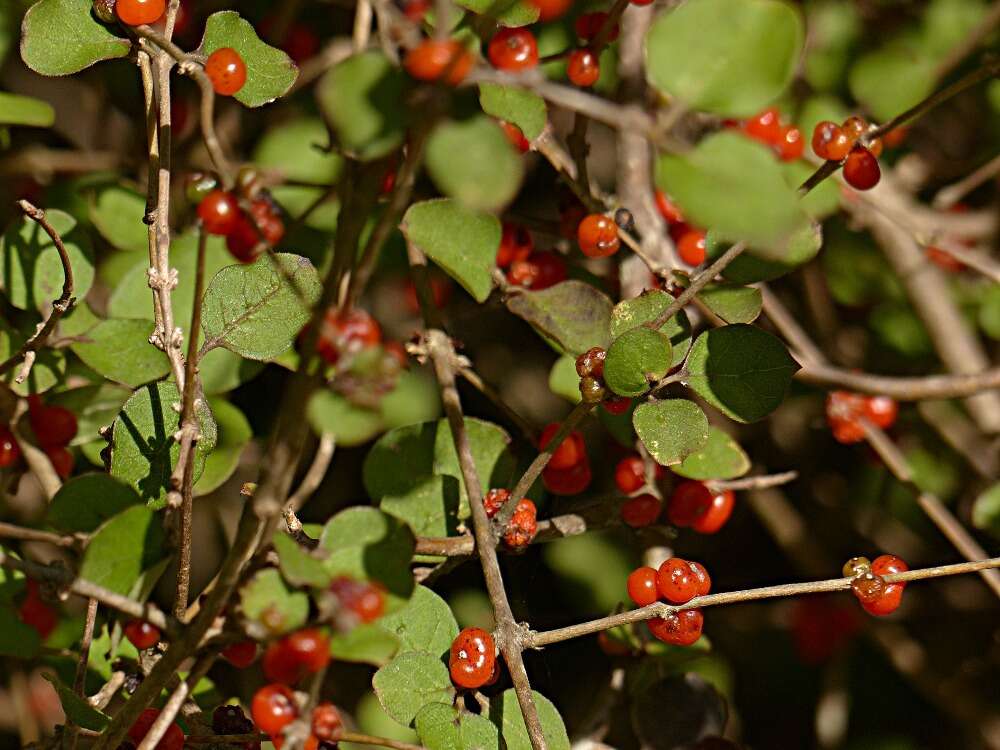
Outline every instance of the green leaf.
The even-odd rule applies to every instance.
[[[319,299],[321,287],[315,268],[306,258],[290,254],[266,255],[250,265],[233,265],[219,271],[210,283],[205,293],[202,323],[208,349],[221,346],[250,359],[267,360],[275,358],[288,349],[309,318],[311,308]]]
[[[439,703],[433,703],[422,708],[415,718],[415,726],[422,742],[429,750],[500,750],[499,728],[486,718],[464,711],[459,712],[455,707]]]
[[[129,41],[114,35],[110,28],[98,22],[91,12],[92,0],[42,0],[28,10],[22,23],[21,54],[26,65],[37,73],[49,76],[60,76],[77,72],[99,61],[126,56],[131,46]]]
[[[216,424],[217,439],[214,448],[206,458],[202,474],[195,484],[194,489],[195,496],[206,495],[219,487],[232,476],[238,466],[242,452],[253,436],[251,427],[247,419],[239,408],[221,398],[209,398],[209,405]]]
[[[451,609],[443,599],[431,590],[423,586],[417,586],[410,600],[405,606],[393,613],[384,616],[377,622],[378,626],[398,639],[402,651],[421,651],[440,657],[447,653],[453,640],[458,634],[459,628]]]
[[[738,284],[747,284],[774,279],[786,274],[814,258],[820,250],[823,240],[823,225],[816,223],[810,224],[806,223],[791,235],[785,248],[784,259],[777,260],[755,254],[753,249],[740,255],[727,266],[722,275],[728,281]],[[723,241],[710,229],[706,239],[706,248],[709,258],[713,260],[724,253],[731,243]]]
[[[128,508],[110,519],[97,529],[87,545],[79,571],[79,577],[123,595],[128,594],[139,580],[141,574],[163,558],[165,537],[160,516],[148,507],[137,505]]]
[[[332,577],[345,576],[364,581],[375,581],[383,585],[394,599],[390,602],[397,605],[400,599],[407,599],[412,594],[414,583],[409,567],[415,544],[413,533],[400,521],[374,508],[355,506],[340,512],[327,522],[320,537],[319,546],[330,553],[323,565]]]
[[[317,588],[324,588],[329,585],[331,577],[320,559],[312,555],[290,536],[282,531],[275,533],[273,542],[279,561],[279,567],[284,578],[293,585]]]
[[[410,368],[400,373],[394,389],[382,397],[379,408],[385,428],[393,428],[430,421],[438,418],[440,414],[440,393],[435,379],[427,371]]]
[[[204,34],[199,50],[207,56],[218,49],[229,47],[239,53],[246,65],[247,75],[245,84],[233,97],[248,107],[258,107],[268,103],[287,93],[296,80],[298,69],[286,53],[263,42],[258,36],[252,24],[233,11],[223,11],[212,14],[207,20]]]
[[[625,332],[614,340],[607,351],[604,369],[604,379],[607,386],[615,393],[622,396],[637,396],[647,391],[651,383],[663,377],[671,367],[672,353],[669,338],[663,333],[644,327],[638,327]]]
[[[752,467],[749,458],[737,442],[725,432],[710,425],[707,443],[702,449],[689,455],[678,465],[671,467],[674,473],[687,478],[699,480],[727,480],[743,476]]]
[[[832,90],[840,85],[854,45],[862,28],[862,21],[859,11],[853,4],[839,2],[835,0],[819,0],[806,3],[807,23],[809,38],[804,63],[804,77],[815,90]],[[807,125],[799,120],[803,133],[812,133],[814,122]],[[845,117],[839,117],[835,122],[841,122]]]
[[[981,0],[932,0],[928,5],[922,21],[922,45],[927,52],[940,59],[946,57],[950,51],[961,43],[983,23],[987,8],[986,3]]]
[[[762,295],[760,290],[756,288],[727,284],[709,284],[697,296],[708,308],[724,321],[728,323],[751,323],[760,315],[762,304]]]
[[[819,221],[835,214],[839,211],[841,198],[840,188],[836,180],[827,179],[820,183],[807,194],[800,198],[800,204],[808,216],[815,221]],[[796,189],[810,177],[814,171],[813,165],[802,160],[791,162],[782,162],[782,168],[787,185]],[[802,132],[813,132],[802,129]],[[837,121],[842,122],[845,117]]]
[[[619,302],[613,309],[610,324],[610,336],[613,340],[627,331],[654,320],[675,300],[671,295],[661,290],[647,290],[637,297]],[[681,310],[658,329],[670,339],[673,353],[671,367],[677,366],[684,361],[690,348],[692,340],[691,326],[685,312]]]
[[[780,405],[792,377],[799,367],[782,342],[772,335],[750,325],[736,324],[704,332],[695,342],[687,362],[688,385],[704,399],[734,420],[742,422],[753,422],[765,417]]]
[[[724,131],[705,138],[691,151],[682,155],[665,154],[660,158],[656,183],[674,198],[690,221],[700,226],[710,227],[718,237],[732,242],[747,241],[756,253],[774,260],[783,260],[789,253],[789,238],[808,224],[808,218],[802,208],[796,190],[787,184],[780,164],[767,147],[739,133]],[[740,0],[749,4],[754,0]]]
[[[24,396],[34,393],[42,393],[63,382],[67,370],[66,355],[62,350],[47,348],[39,352],[25,382],[18,384],[14,382],[18,372],[19,367],[12,367],[0,377],[0,381],[19,395]],[[5,320],[0,315],[0,361],[5,361],[16,353],[34,332],[34,324],[30,330],[15,330],[8,327]]]
[[[573,597],[574,608],[593,616],[616,609],[627,596],[626,579],[635,566],[634,554],[612,531],[597,532],[561,538],[541,546],[546,565],[554,571],[560,582],[568,585]],[[629,448],[634,449],[634,438]]]
[[[227,349],[217,348],[206,353],[199,361],[198,365],[202,388],[209,395],[224,393],[233,390],[243,383],[256,377],[264,367],[263,363],[245,359]]]
[[[404,725],[410,725],[423,707],[433,703],[450,704],[455,694],[447,668],[440,658],[426,652],[410,651],[401,654],[376,672],[371,683],[384,710],[394,719]]]
[[[98,188],[89,207],[89,217],[102,237],[114,247],[125,251],[146,252],[148,244],[148,227],[144,221],[146,213],[146,197],[135,190],[113,184]]]
[[[267,632],[274,635],[290,632],[300,627],[307,621],[309,612],[309,597],[303,592],[292,591],[287,587],[277,569],[269,568],[259,571],[240,591],[240,605],[244,616],[263,625]]]
[[[507,302],[508,309],[531,324],[542,336],[554,342],[561,352],[577,356],[595,346],[606,347],[611,339],[609,333],[613,302],[602,292],[583,281],[570,280],[539,291],[527,291],[512,293]]]
[[[58,251],[49,236],[36,222],[22,216],[11,225],[0,239],[0,286],[13,306],[23,310],[47,310],[53,301],[61,295],[64,282],[64,272]],[[54,209],[46,211],[48,221],[63,240],[70,261],[74,282],[73,296],[77,299],[84,299],[94,279],[93,252],[88,235],[69,214]]]
[[[333,435],[338,446],[351,447],[365,444],[384,430],[381,416],[378,411],[354,404],[342,396],[329,390],[324,390],[315,393],[310,400],[307,410],[307,417],[314,430],[318,433],[328,433]]]
[[[990,531],[996,535],[1000,535],[1000,483],[995,483],[976,498],[972,508],[972,522],[975,527],[982,530]]]
[[[405,522],[417,535],[431,537],[443,537],[457,534],[460,501],[459,484],[455,477],[435,476],[426,479],[403,495],[387,495],[381,499],[380,508],[387,513]]]
[[[508,204],[515,196],[520,186],[523,175],[523,163],[501,128],[494,120],[484,115],[477,115],[461,121],[446,120],[436,127],[427,142],[425,162],[428,174],[441,192],[455,199],[472,210],[496,210]]]
[[[171,369],[165,353],[151,344],[149,338],[155,326],[147,320],[129,319],[112,319],[101,322],[84,334],[81,340],[72,344],[71,349],[88,366],[110,380],[134,387],[164,377]]]
[[[50,503],[46,520],[55,527],[67,532],[92,532],[103,523],[127,508],[142,502],[135,490],[130,486],[106,474],[100,473],[91,473],[72,478],[62,485]]]
[[[285,179],[322,185],[333,184],[339,176],[342,166],[342,158],[334,152],[326,152],[330,136],[320,117],[300,117],[288,122],[282,122],[266,131],[254,148],[253,159],[256,166],[278,173]]]
[[[514,27],[526,26],[535,23],[539,18],[539,8],[529,0],[460,0],[455,4],[478,15],[484,15],[497,21],[501,26]]]
[[[31,97],[0,92],[0,125],[30,126],[39,127],[50,127],[54,124],[55,116],[54,110],[51,105],[42,100]]]
[[[911,43],[901,40],[858,57],[851,69],[848,80],[852,95],[877,119],[885,120],[911,107],[933,91],[935,84],[934,68],[935,60],[925,52],[915,40]]]
[[[26,659],[34,657],[37,653],[41,644],[41,640],[37,631],[19,619],[16,607],[8,605],[0,607],[0,655],[8,656],[20,659]]]
[[[343,661],[370,664],[379,668],[388,663],[399,650],[398,639],[379,627],[377,622],[357,625],[346,632],[332,634],[330,641],[330,651],[333,658]]]
[[[752,115],[777,98],[790,82],[802,52],[804,33],[803,24],[798,12],[791,5],[775,0],[699,0],[682,4],[657,16],[649,30],[646,40],[646,59],[649,80],[661,91],[682,101],[687,107],[733,117]]]
[[[582,399],[579,388],[580,378],[575,367],[575,358],[569,355],[563,355],[557,359],[550,370],[548,383],[550,389],[553,393],[566,399],[572,403],[579,403]]]
[[[543,131],[547,122],[547,108],[543,98],[531,91],[517,87],[484,82],[479,84],[479,100],[483,111],[492,116],[516,125],[529,141],[538,138]]]
[[[709,427],[706,416],[695,403],[682,399],[669,399],[640,404],[633,413],[633,425],[638,436],[654,459],[661,465],[670,466],[679,463],[688,456],[703,449],[708,441]]]
[[[43,672],[42,676],[52,684],[58,695],[66,718],[83,728],[95,731],[102,731],[110,721],[109,717],[96,709],[86,700],[78,695],[69,687],[64,684],[55,674]]]
[[[492,274],[501,237],[500,221],[494,216],[467,208],[450,199],[438,199],[413,204],[404,215],[401,228],[407,239],[431,258],[470,293],[479,302],[485,302],[492,289]]]
[[[374,692],[370,691],[363,694],[358,702],[355,713],[358,724],[360,730],[371,735],[392,739],[402,742],[417,743],[419,739],[415,731],[401,724],[389,716],[382,707]],[[371,746],[352,743],[341,742],[339,746],[345,750],[371,750]]]
[[[354,55],[339,63],[323,76],[317,85],[316,94],[320,108],[346,152],[362,160],[378,159],[392,152],[402,144],[404,138],[408,111],[404,106],[404,92],[407,85],[406,75],[380,51],[371,50]]]
[[[113,425],[111,474],[136,487],[141,497],[153,507],[163,507],[170,484],[170,475],[178,459],[181,445],[173,438],[180,425],[180,414],[173,406],[181,403],[181,396],[174,383],[161,382],[138,389],[125,403]],[[201,476],[206,457],[214,447],[217,439],[216,423],[208,407],[201,405],[198,410],[200,437],[196,444],[194,454],[194,477],[196,481]]]
[[[491,700],[490,707],[490,719],[499,727],[506,750],[531,750],[532,747],[514,689],[508,689],[500,696]],[[570,744],[562,718],[556,708],[547,698],[536,691],[532,691],[540,722],[548,750],[570,750]]]

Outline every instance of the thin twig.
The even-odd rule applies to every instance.
[[[799,472],[793,470],[776,474],[752,476],[731,480],[712,480],[707,483],[717,491],[723,491],[760,490],[783,485],[796,480]]]
[[[180,681],[178,685],[173,691],[140,743],[135,750],[154,750],[172,723],[186,700],[194,691],[197,685],[216,659],[217,654],[213,652],[201,656],[191,669],[185,679]]]
[[[26,541],[44,542],[62,547],[76,547],[81,545],[86,537],[74,535],[63,535],[36,529],[23,527],[3,522],[0,522],[0,538],[16,539]]]
[[[983,184],[1000,174],[1000,154],[993,158],[963,178],[939,190],[931,201],[932,205],[941,210],[947,210],[959,203],[965,196]],[[1000,1],[995,5],[1000,8]]]
[[[722,255],[695,277],[691,281],[690,285],[655,319],[645,325],[653,330],[657,330],[664,325],[693,299],[697,293],[712,281],[733,261],[747,248],[746,242],[739,242],[729,247]]]
[[[97,599],[88,599],[84,628],[81,640],[80,653],[74,678],[73,691],[82,699],[86,699],[85,690],[85,680],[87,672],[90,652],[95,627],[98,604]],[[75,750],[78,742],[79,734],[77,724],[67,717],[67,727],[71,733],[70,750]]]
[[[462,367],[457,370],[458,375],[468,382],[491,401],[513,424],[517,426],[528,441],[535,445],[538,436],[536,427],[514,409],[510,404],[505,401],[497,389],[487,382],[471,367]]]
[[[336,442],[334,433],[322,433],[313,460],[299,486],[288,499],[285,506],[285,512],[291,510],[293,513],[300,509],[318,488],[326,474],[334,454]]]
[[[893,377],[876,375],[820,364],[805,363],[795,376],[799,379],[823,387],[840,388],[873,395],[885,395],[901,401],[917,401],[931,399],[945,399],[966,397],[985,391],[1000,388],[1000,367],[974,374],[962,375],[937,375],[918,377]]]

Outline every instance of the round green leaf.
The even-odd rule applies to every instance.
[[[562,352],[576,356],[595,346],[606,347],[610,339],[609,332],[612,309],[612,302],[605,294],[589,284],[571,279],[540,291],[525,291],[512,294],[507,301],[507,307],[511,312],[527,321],[546,339],[555,343]]]
[[[418,535],[430,537],[442,537],[456,535],[459,523],[460,496],[458,480],[449,476],[434,476],[423,481],[404,494],[384,496],[379,505],[382,510],[403,521]]]
[[[22,216],[11,225],[0,239],[0,285],[12,305],[20,309],[46,309],[61,295],[64,282],[64,272],[58,251],[49,236],[36,222]],[[46,212],[48,221],[63,240],[69,259],[74,281],[73,296],[78,299],[85,297],[94,279],[93,252],[89,237],[73,217],[66,213],[53,209]]]
[[[741,286],[729,284],[709,284],[697,296],[708,308],[724,321],[728,323],[751,323],[760,315],[762,304],[762,294],[758,288]]]
[[[734,420],[742,422],[753,422],[765,417],[780,405],[792,377],[799,367],[782,342],[774,336],[750,325],[736,324],[707,331],[696,340],[687,361],[688,384],[700,396]]]
[[[816,0],[805,5],[809,38],[804,61],[804,77],[815,90],[829,90],[837,88],[841,83],[854,45],[862,28],[862,20],[856,5],[835,0]],[[813,128],[811,123],[803,132],[811,133]],[[836,122],[843,121],[841,116]],[[800,127],[804,126],[800,119]]]
[[[453,640],[458,634],[459,628],[451,609],[443,599],[430,589],[423,586],[417,586],[410,600],[405,606],[393,613],[386,615],[377,621],[378,626],[398,639],[402,651],[423,651],[440,657],[447,653]]]
[[[517,87],[484,82],[479,85],[479,100],[483,111],[492,116],[516,125],[529,140],[534,140],[542,133],[547,122],[547,108],[543,98],[531,91]]]
[[[404,138],[408,110],[403,105],[403,96],[407,81],[401,70],[379,51],[371,50],[350,57],[334,66],[318,83],[316,93],[319,105],[326,119],[332,126],[342,147],[349,153],[362,160],[376,159],[388,154],[400,146]]]
[[[626,332],[614,340],[607,351],[604,367],[604,379],[607,386],[615,393],[622,396],[637,396],[647,391],[651,383],[663,377],[670,368],[672,359],[670,340],[665,334],[645,327],[638,327]]]
[[[357,625],[346,632],[335,632],[330,635],[330,652],[332,657],[342,661],[368,664],[379,667],[388,663],[399,650],[400,646],[397,639],[389,633],[379,628],[377,622]]]
[[[268,568],[258,572],[240,591],[240,604],[243,615],[249,619],[262,623],[268,632],[276,635],[294,630],[302,626],[308,618],[309,610],[309,597],[303,592],[291,591],[285,583],[277,569]]]
[[[726,116],[750,116],[781,95],[791,79],[802,52],[804,32],[800,15],[791,5],[775,0],[698,0],[684,3],[660,14],[652,24],[646,38],[646,55],[648,76],[653,85],[692,108]]]
[[[579,387],[580,377],[575,368],[575,358],[569,355],[562,355],[553,365],[550,371],[548,383],[550,389],[553,393],[566,399],[572,403],[579,403],[582,399]]]
[[[308,259],[289,254],[266,255],[250,265],[233,265],[219,271],[210,283],[205,293],[202,324],[208,350],[221,345],[246,358],[266,361],[275,358],[287,350],[309,318],[311,306],[319,299],[321,287],[316,270]],[[305,305],[299,295],[305,297]]]
[[[31,97],[0,92],[0,125],[12,125],[42,127],[50,127],[54,124],[55,116],[54,110],[51,105],[42,100]]]
[[[410,651],[401,654],[376,672],[371,683],[384,710],[394,719],[404,725],[410,725],[420,710],[429,704],[436,703],[450,705],[455,693],[447,668],[440,658],[426,652]]]
[[[428,173],[441,192],[457,200],[472,209],[493,210],[503,207],[515,197],[523,176],[523,163],[501,128],[494,120],[484,115],[477,115],[462,121],[446,121],[437,126],[428,140],[425,161]]]
[[[252,24],[233,11],[223,11],[212,14],[207,20],[204,35],[199,50],[207,56],[219,48],[231,47],[239,53],[246,65],[247,75],[245,84],[233,97],[248,107],[258,107],[268,103],[287,93],[297,78],[298,69],[286,53],[263,42],[258,36]]]
[[[424,707],[415,717],[415,726],[422,742],[429,750],[500,750],[500,740],[498,727],[486,718],[440,703],[434,703]]]
[[[876,118],[885,120],[911,107],[933,91],[935,84],[934,69],[936,62],[914,39],[911,43],[900,41],[860,56],[850,70],[848,81],[852,95]]]
[[[210,398],[209,404],[217,425],[217,440],[214,448],[206,458],[202,475],[195,484],[194,491],[196,496],[208,494],[223,484],[236,471],[242,452],[253,436],[251,426],[240,409],[221,398]]]
[[[77,72],[101,60],[123,57],[128,54],[131,45],[128,40],[114,35],[109,27],[98,22],[92,13],[92,0],[42,0],[32,6],[25,15],[22,25],[21,54],[26,65],[37,73],[49,76],[60,76]]]
[[[342,158],[335,153],[324,150],[329,140],[329,135],[323,121],[317,117],[300,117],[271,128],[260,139],[253,151],[253,160],[256,166],[278,173],[285,179],[322,185],[333,184],[339,176],[342,166]]]
[[[451,199],[439,199],[412,204],[404,215],[401,228],[406,238],[432,259],[471,294],[479,302],[485,301],[492,289],[492,272],[501,237],[500,221],[494,216],[468,208]]]
[[[610,337],[614,339],[629,330],[655,320],[675,300],[671,295],[661,290],[646,290],[637,297],[619,302],[613,309],[610,324]],[[660,327],[659,331],[667,336],[671,343],[673,353],[671,367],[681,364],[686,357],[692,343],[692,334],[691,325],[684,310],[681,310]]]
[[[353,404],[342,396],[327,389],[315,393],[310,400],[307,411],[307,417],[314,430],[318,433],[329,433],[335,437],[338,446],[351,447],[364,444],[385,430],[379,411]]]
[[[708,441],[709,427],[705,414],[695,403],[681,398],[648,402],[638,405],[633,414],[633,425],[638,436],[650,454],[660,465],[669,466],[679,463],[688,456],[703,449]]]
[[[425,371],[412,369],[400,373],[394,389],[382,397],[379,407],[384,425],[388,429],[430,421],[437,419],[441,412],[440,395],[436,380]]]
[[[671,467],[673,472],[686,478],[700,480],[727,480],[742,476],[751,468],[750,460],[739,444],[723,431],[710,425],[707,443],[702,449],[689,455],[678,465]]]
[[[87,545],[79,571],[79,577],[126,596],[139,581],[141,574],[150,568],[162,558],[165,535],[160,517],[144,505],[139,505],[128,508],[110,519],[96,531]]]
[[[107,520],[130,506],[140,504],[141,500],[134,488],[106,474],[98,473],[91,473],[72,478],[63,484],[50,503],[46,520],[55,527],[68,532],[92,532]]]
[[[778,260],[761,257],[752,250],[741,254],[727,266],[722,275],[726,280],[739,284],[747,284],[774,279],[786,274],[815,257],[821,248],[823,241],[823,225],[817,223],[804,225],[789,238],[784,259]],[[720,240],[711,229],[707,234],[706,247],[709,258],[714,259],[723,254],[731,244]]]
[[[163,377],[169,372],[170,366],[165,353],[151,344],[149,339],[154,327],[149,320],[121,319],[105,320],[93,327],[71,346],[72,350],[90,367],[110,380],[134,387]]]
[[[140,252],[146,252],[148,244],[148,228],[144,221],[146,210],[146,197],[137,191],[117,185],[108,185],[99,189],[94,196],[90,205],[89,216],[95,227],[106,241],[118,249]]]
[[[490,719],[499,727],[506,750],[533,750],[514,689],[507,689],[500,697],[491,699],[490,710]],[[548,750],[570,750],[570,744],[562,718],[554,705],[547,698],[536,691],[532,691],[539,719]]]

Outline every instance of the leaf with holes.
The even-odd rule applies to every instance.
[[[415,726],[421,741],[429,750],[500,750],[501,746],[498,727],[486,718],[442,703],[434,703],[424,707],[415,717]]]
[[[572,280],[557,284],[544,290],[512,293],[506,304],[510,311],[528,322],[545,338],[556,345],[561,352],[577,356],[595,346],[606,347],[610,340],[609,331],[613,305],[607,295],[590,285],[581,281]]]
[[[508,689],[500,696],[492,699],[490,703],[490,720],[499,727],[506,750],[532,750],[533,746],[529,738],[521,710],[514,689]],[[546,745],[551,750],[570,750],[570,744],[564,723],[557,709],[547,698],[536,691],[532,691],[533,696]]]
[[[60,76],[75,73],[102,60],[123,57],[129,53],[131,42],[113,34],[111,28],[99,22],[92,13],[92,0],[41,0],[29,9],[22,22],[21,55],[26,65],[37,73],[49,76]]]
[[[154,327],[151,321],[136,319],[111,319],[99,323],[84,334],[70,348],[86,364],[109,380],[134,387],[164,377],[171,369],[165,353],[150,344],[149,339]]]
[[[679,463],[688,456],[704,448],[708,439],[709,426],[705,414],[695,403],[680,398],[643,403],[636,408],[633,414],[633,424],[638,436],[654,459],[661,465],[669,466]]]
[[[702,449],[689,455],[678,465],[671,467],[674,473],[687,478],[699,480],[724,480],[737,478],[747,473],[751,466],[749,458],[736,441],[726,433],[714,426],[710,426],[707,442]]]
[[[492,116],[513,124],[519,128],[528,140],[533,140],[539,137],[543,131],[547,122],[547,108],[543,98],[531,91],[518,87],[484,82],[479,85],[479,100],[483,111]]]
[[[724,321],[728,323],[751,323],[760,315],[762,304],[762,295],[760,289],[729,284],[709,284],[697,296],[708,308]]]
[[[428,174],[440,191],[472,209],[481,210],[497,210],[512,201],[520,186],[524,169],[522,159],[508,140],[501,127],[491,118],[484,115],[477,115],[461,121],[448,120],[439,124],[428,138],[425,161]]]
[[[439,657],[425,652],[409,651],[401,654],[376,672],[371,683],[384,710],[394,719],[404,725],[409,726],[421,709],[432,703],[451,704],[455,693],[448,670]]]
[[[148,507],[139,505],[128,508],[114,516],[97,529],[87,545],[79,571],[79,577],[123,595],[128,595],[139,580],[142,573],[151,568],[164,557],[165,534],[161,517]]]
[[[651,384],[663,377],[671,367],[672,355],[670,340],[664,333],[640,326],[625,332],[613,341],[607,351],[604,367],[604,379],[607,386],[615,393],[622,396],[638,396],[647,391]]]
[[[260,623],[269,634],[276,635],[292,631],[300,627],[306,622],[309,612],[309,597],[303,592],[291,591],[284,582],[278,570],[273,568],[268,568],[258,572],[240,591],[240,605],[243,615],[249,619]]]

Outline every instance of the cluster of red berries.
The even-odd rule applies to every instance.
[[[471,70],[474,62],[473,57],[466,47],[459,41],[452,39],[439,40],[431,39],[423,41],[407,53],[403,62],[403,67],[413,78],[423,81],[436,81],[443,80],[447,85],[456,86],[463,81]]]
[[[691,227],[685,221],[681,210],[664,192],[657,190],[655,194],[655,201],[657,209],[667,225],[670,235],[676,244],[678,254],[681,260],[688,265],[695,266],[702,264],[706,258],[706,234],[703,230]]]
[[[257,260],[267,248],[276,246],[284,237],[285,227],[280,210],[268,193],[256,186],[252,178],[240,183],[247,209],[241,208],[240,199],[236,194],[217,188],[213,179],[198,175],[189,180],[189,198],[197,202],[197,213],[207,233],[226,237],[226,246],[235,259],[243,263],[251,263]]]
[[[0,469],[7,468],[14,465],[20,460],[21,454],[20,447],[13,432],[7,424],[0,427]]]
[[[21,621],[35,630],[43,642],[55,628],[58,622],[58,613],[41,598],[38,582],[32,579],[26,579],[26,595],[18,609],[18,616]]]
[[[662,511],[662,501],[650,492],[635,494],[647,484],[645,473],[645,464],[640,456],[633,454],[620,460],[615,469],[615,482],[618,488],[624,495],[631,496],[622,506],[620,511],[623,522],[633,528],[641,528],[654,524],[659,518]]]
[[[456,637],[450,647],[449,660],[449,669],[452,681],[456,686],[466,689],[475,689],[495,683],[499,675],[499,665],[496,659],[496,647],[491,634],[480,628],[470,627],[462,630]]]
[[[553,452],[549,461],[542,473],[543,483],[547,490],[558,495],[575,495],[586,490],[592,479],[592,471],[582,434],[578,431],[571,431]],[[558,423],[549,423],[540,435],[539,446],[544,451],[562,426]]]
[[[852,578],[851,585],[852,591],[867,613],[877,616],[884,616],[893,612],[899,607],[906,582],[887,583],[882,576],[901,573],[909,570],[908,565],[901,559],[893,555],[882,555],[871,561],[864,557],[853,557],[843,567],[843,576]]]
[[[319,335],[316,344],[316,351],[328,364],[335,365],[343,358],[355,356],[360,352],[379,345],[382,340],[381,328],[372,316],[360,308],[351,308],[345,311],[330,307],[320,325]]]
[[[577,373],[581,378],[579,387],[583,401],[587,403],[600,403],[607,412],[614,415],[620,415],[628,411],[632,402],[631,398],[618,396],[609,392],[603,379],[606,350],[600,347],[593,347],[576,358],[575,366]]]
[[[159,629],[147,621],[143,620],[139,618],[135,618],[126,623],[123,627],[123,633],[136,649],[140,651],[151,648],[160,642],[161,634]]]
[[[817,156],[828,161],[843,162],[843,175],[846,182],[857,190],[869,190],[880,181],[880,170],[877,157],[882,153],[883,144],[880,138],[871,139],[865,146],[860,139],[873,128],[861,117],[851,116],[840,125],[830,121],[821,121],[815,127],[812,138],[812,149]]]
[[[503,540],[506,547],[512,551],[524,551],[537,534],[537,509],[534,502],[527,498],[521,498],[517,502],[514,512],[504,532]],[[488,518],[493,518],[509,500],[511,494],[509,490],[501,488],[489,489],[483,500],[485,510]]]
[[[507,269],[506,274],[509,283],[538,291],[548,288],[567,279],[567,266],[561,255],[552,251],[535,251],[532,235],[522,226],[508,222],[503,222],[501,239],[496,258],[497,267]]]
[[[242,640],[228,646],[221,651],[221,656],[233,666],[239,669],[243,669],[248,667],[257,659],[257,644],[252,640]]]
[[[862,421],[866,420],[872,424],[883,429],[889,428],[895,421],[898,414],[898,403],[888,396],[867,396],[845,391],[833,391],[828,394],[825,407],[827,421],[836,440],[841,443],[850,444],[864,440],[865,433]]]
[[[772,107],[764,110],[753,117],[738,123],[738,127],[749,137],[771,147],[777,157],[783,161],[794,161],[802,157],[804,149],[804,141],[800,130],[793,125],[782,122],[780,110]]]
[[[283,732],[290,724],[298,719],[300,714],[300,707],[295,695],[287,686],[279,684],[269,684],[256,691],[251,703],[251,714],[254,723],[259,730],[269,735],[276,750],[280,750],[284,742]],[[315,706],[310,717],[310,733],[303,745],[304,750],[318,750],[328,743],[332,746],[342,738],[344,731],[343,721],[337,708],[331,702],[321,702]]]
[[[137,748],[146,736],[161,713],[159,709],[153,708],[147,708],[142,712],[137,720],[130,728],[127,733],[128,740]],[[185,743],[186,737],[181,727],[175,722],[171,722],[156,746],[155,750],[182,750]]]
[[[77,420],[73,412],[63,407],[54,405],[45,405],[36,393],[28,397],[29,421],[37,443],[45,452],[57,474],[63,479],[67,479],[73,470],[74,458],[67,446],[76,435],[78,428]],[[20,453],[18,447],[16,453]],[[13,443],[12,434],[10,438]]]
[[[661,564],[658,570],[651,567],[639,567],[628,576],[627,583],[628,594],[636,605],[643,607],[661,600],[677,605],[685,604],[696,597],[707,595],[711,589],[711,579],[706,569],[700,563],[687,561],[679,558],[670,558]],[[666,618],[655,617],[647,621],[647,625],[654,638],[675,645],[685,646],[693,644],[701,635],[703,620],[701,609],[693,608],[670,613]]]
[[[294,685],[309,674],[314,674],[327,666],[330,660],[329,637],[322,631],[315,628],[303,628],[271,643],[265,651],[262,662],[263,673],[268,680],[286,685]]]

